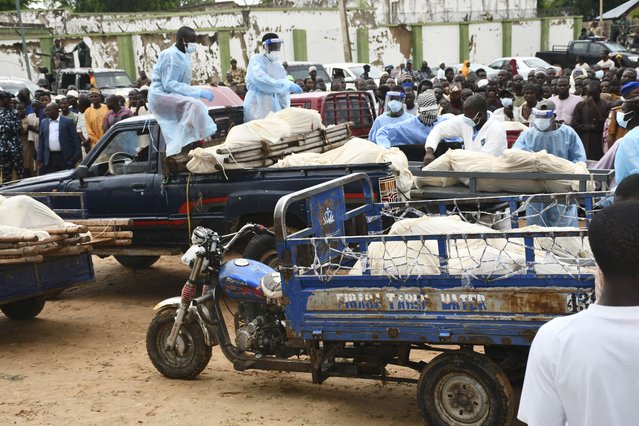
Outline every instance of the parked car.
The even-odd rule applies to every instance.
[[[496,79],[498,72],[498,70],[490,67],[490,66],[477,63],[471,63],[470,66],[471,71],[476,72],[480,69],[486,70],[487,78],[490,79]],[[454,69],[456,75],[464,64],[454,64],[452,65],[448,65],[447,68],[450,67]]]
[[[611,55],[620,54],[621,56],[622,65],[626,67],[635,67],[638,65],[639,55],[635,52],[630,52],[623,46],[617,43],[604,41],[603,40],[581,40],[571,41],[567,46],[563,45],[554,45],[551,51],[536,52],[536,56],[550,63],[566,67],[573,67],[577,61],[577,57],[581,57],[587,64],[594,64],[601,60],[602,53],[607,50]]]
[[[556,69],[558,73],[562,68],[550,64],[542,59],[537,57],[503,57],[491,62],[488,66],[491,68],[496,70],[505,69],[509,69],[510,65],[509,65],[511,58],[516,60],[517,67],[519,74],[526,76],[531,70],[535,70],[539,68],[547,69],[551,67]]]
[[[294,61],[290,62],[287,62],[288,66],[287,70],[289,75],[293,76],[294,80],[300,79],[304,79],[309,77],[309,67],[315,66],[317,70],[317,78],[322,78],[329,88],[330,88],[331,79],[327,71],[322,64],[309,62],[301,62]]]
[[[68,87],[72,85],[76,86],[80,93],[87,93],[93,83],[106,96],[113,94],[116,95],[127,96],[134,84],[126,72],[120,69],[94,68],[64,68],[57,71],[54,75],[48,74],[47,78],[52,82],[52,88],[55,93],[64,94],[68,91]],[[49,71],[43,67],[42,70],[46,75]],[[92,77],[96,82],[92,83]]]
[[[339,78],[343,78],[346,84],[346,89],[351,90],[355,90],[354,80],[359,77],[364,73],[363,66],[368,64],[364,63],[336,63],[325,65],[325,67],[331,76],[332,79]],[[375,82],[379,87],[382,70],[372,65],[369,74],[369,75]]]
[[[17,95],[18,91],[26,87],[30,92],[33,99],[35,92],[40,88],[36,84],[31,81],[27,79],[17,77],[5,76],[0,76],[0,88],[3,90],[13,94],[13,95]]]

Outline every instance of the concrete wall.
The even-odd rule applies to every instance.
[[[550,19],[549,24],[549,36],[550,48],[554,44],[562,45],[566,45],[574,39],[574,20],[563,18],[558,19]]]
[[[450,63],[460,63],[459,50],[459,44],[460,40],[459,27],[456,25],[427,25],[423,27],[423,44],[424,58],[432,68],[436,68],[441,62]]]
[[[499,57],[502,56],[502,30],[501,23],[496,22],[469,24],[469,55],[468,59],[472,62],[486,64]]]
[[[512,56],[530,56],[540,49],[541,31],[541,23],[537,20],[526,20],[522,21],[513,21],[512,30]]]
[[[134,80],[141,69],[150,73],[159,53],[173,44],[175,30],[185,24],[197,29],[199,46],[193,57],[195,82],[221,81],[232,57],[237,59],[239,66],[246,67],[250,56],[260,50],[261,36],[267,32],[277,32],[285,41],[285,60],[292,61],[295,55],[295,46],[310,62],[331,63],[344,61],[342,35],[337,9],[267,9],[259,8],[195,12],[191,14],[153,15],[127,14],[95,16],[58,11],[25,12],[23,16],[24,22],[30,25],[39,24],[41,29],[31,28],[27,34],[30,52],[42,51],[48,53],[54,35],[60,39],[68,52],[82,39],[92,48],[93,67],[125,68]],[[421,56],[433,66],[441,62],[458,63],[467,58],[475,62],[486,63],[502,55],[503,51],[511,49],[513,55],[532,55],[540,48],[542,38],[552,44],[565,44],[572,36],[575,18],[547,19],[544,32],[539,20],[518,20],[506,21],[451,23],[435,23],[412,25],[382,25],[374,9],[348,10],[349,34],[353,60],[361,59],[379,66],[387,64],[397,65],[410,57],[418,61]],[[26,76],[20,45],[15,39],[15,31],[9,27],[15,24],[15,14],[0,12],[0,64],[5,64],[5,73],[17,76]],[[49,60],[30,53],[30,59],[35,81],[39,65],[49,65]],[[462,9],[471,0],[447,0],[452,11]],[[482,1],[483,8],[495,8],[506,1]],[[440,7],[444,2],[432,0],[431,7]],[[426,0],[415,0],[415,8]],[[512,5],[518,0],[508,0]]]

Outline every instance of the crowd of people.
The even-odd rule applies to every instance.
[[[93,147],[109,128],[119,121],[129,117],[150,114],[146,106],[148,87],[144,86],[139,89],[131,89],[127,97],[112,95],[106,97],[96,88],[91,89],[88,94],[80,94],[75,87],[71,86],[65,95],[53,95],[44,87],[32,95],[28,88],[21,89],[16,96],[6,91],[0,91],[0,158],[2,183],[13,179],[40,175],[73,168]]]

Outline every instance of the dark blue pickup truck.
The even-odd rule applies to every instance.
[[[0,193],[15,192],[83,192],[88,219],[107,218],[125,218],[133,220],[133,242],[131,246],[96,247],[93,253],[102,256],[113,255],[125,266],[143,267],[152,265],[160,255],[177,254],[189,247],[189,230],[199,225],[209,227],[221,233],[232,232],[246,222],[272,225],[274,207],[281,196],[349,173],[366,172],[377,185],[378,179],[393,176],[387,164],[371,164],[284,168],[259,168],[211,174],[190,174],[174,167],[173,156],[167,160],[164,154],[164,142],[158,124],[151,116],[131,118],[118,123],[109,130],[76,169],[8,183],[0,187]],[[242,123],[242,106],[209,109],[218,124],[218,137],[224,137],[231,125]],[[304,206],[300,206],[287,222],[301,227],[307,221]],[[59,209],[78,206],[55,205]],[[356,200],[359,196],[354,193],[347,196]]]

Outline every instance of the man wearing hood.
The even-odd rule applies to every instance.
[[[376,143],[381,146],[388,148],[395,146],[410,145],[421,145],[434,127],[447,119],[438,116],[438,103],[433,92],[429,90],[418,95],[417,100],[418,110],[418,114],[403,121],[387,125],[379,130],[376,135]]]
[[[384,105],[385,105],[385,112],[376,118],[370,130],[368,139],[372,142],[376,142],[376,135],[379,130],[387,125],[394,123],[404,121],[412,116],[404,110],[404,104],[405,94],[400,86],[396,86],[393,90],[386,93]]]
[[[275,112],[290,107],[290,93],[302,94],[302,88],[287,78],[287,74],[282,64],[281,49],[283,42],[276,33],[266,33],[262,39],[263,52],[253,55],[249,61],[246,78],[248,92],[244,100],[244,118],[245,122],[257,119],[263,119],[271,112]]]

